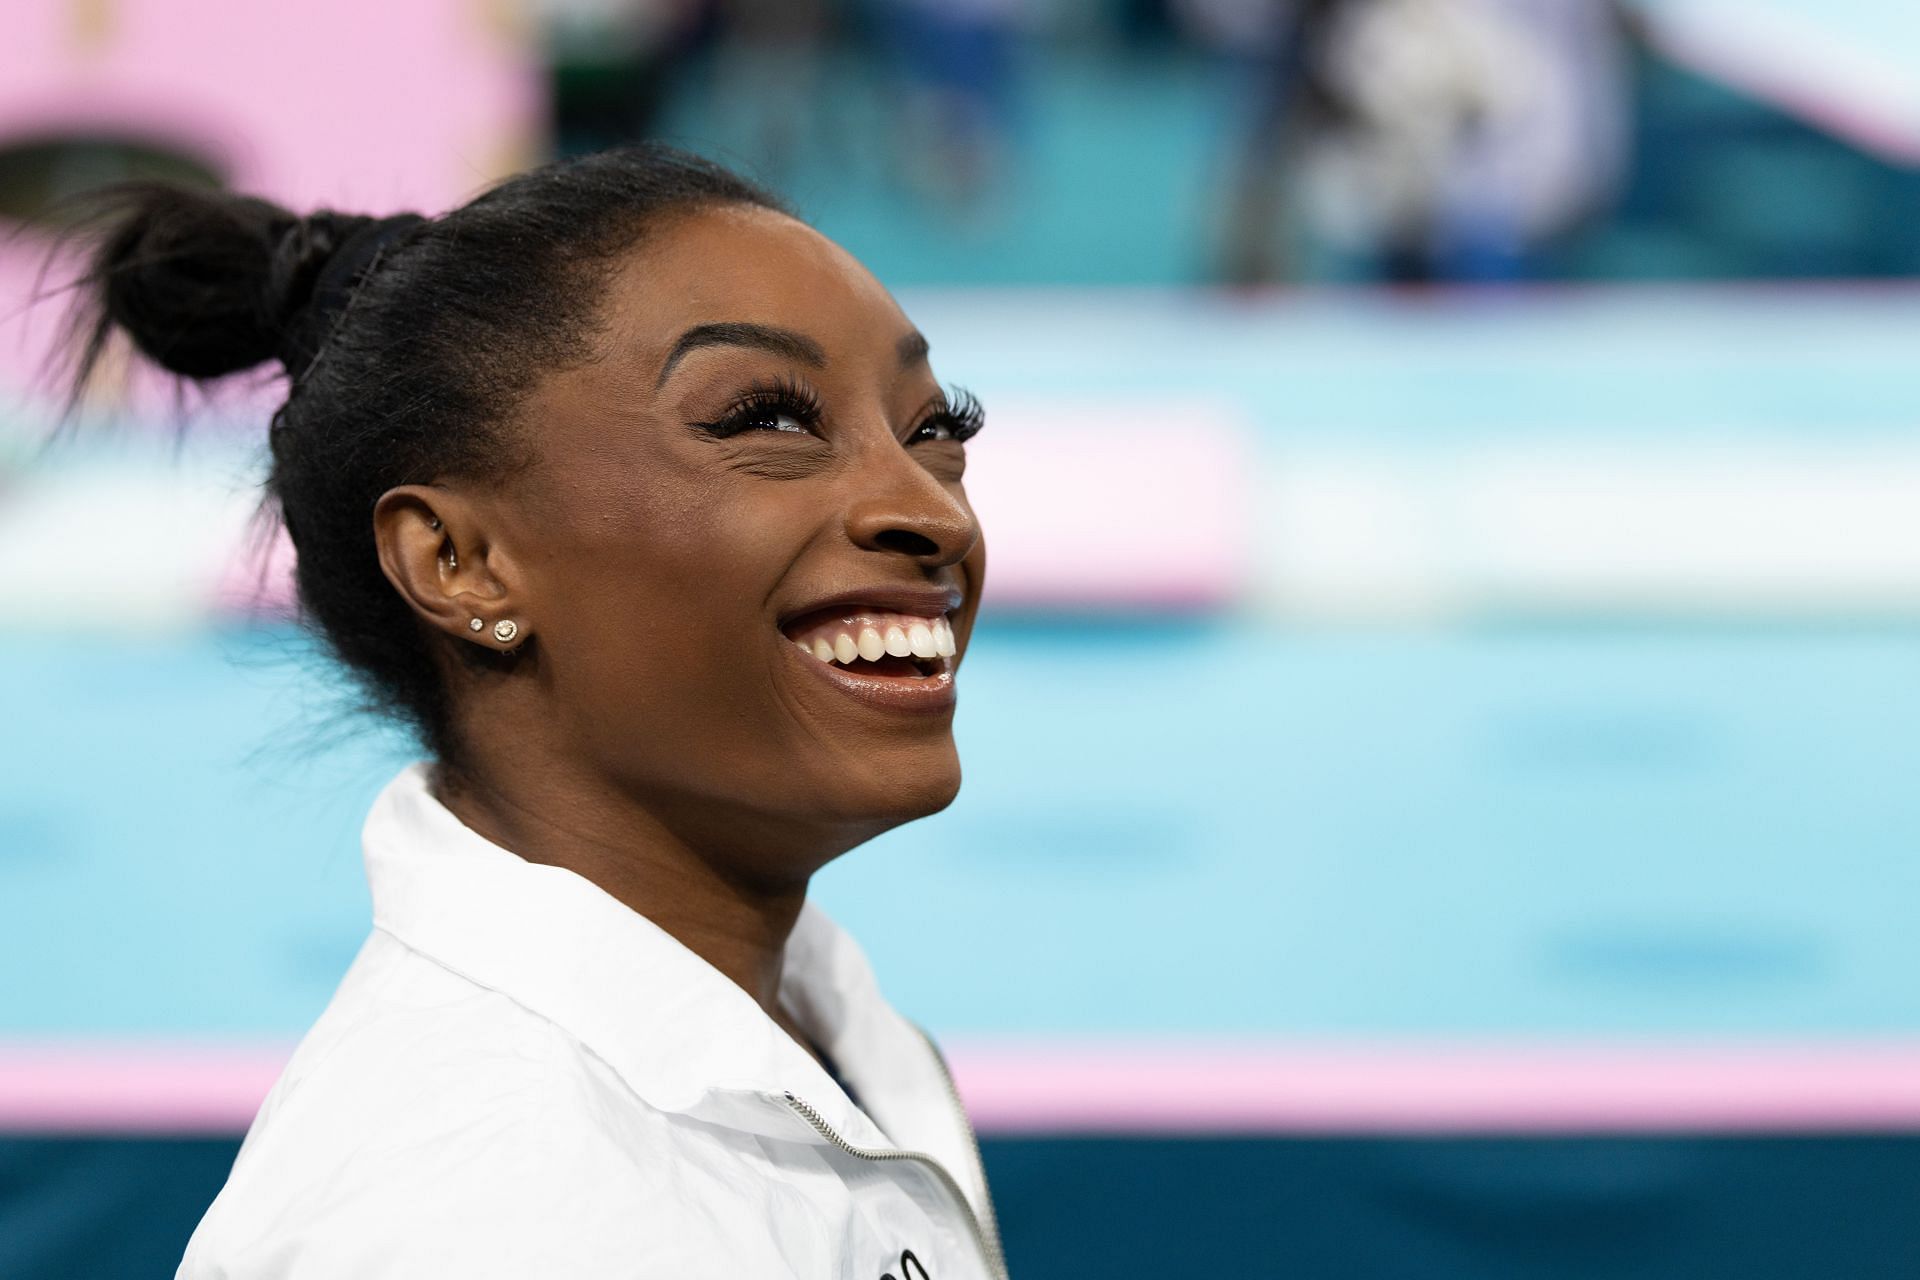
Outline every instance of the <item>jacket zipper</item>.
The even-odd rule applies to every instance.
[[[1006,1266],[990,1189],[987,1184],[983,1160],[977,1138],[945,1058],[930,1034],[917,1024],[912,1024],[926,1044],[939,1068],[955,1113],[967,1138],[974,1165],[983,1191],[983,1203],[981,1208],[986,1234],[992,1242],[992,1256],[997,1259],[1001,1276],[1006,1276]]]
[[[782,1094],[786,1104],[828,1142],[849,1155],[873,1161],[905,1160],[919,1163],[934,1173],[962,1209],[974,1239],[992,1274],[1000,1280],[1010,1280],[996,1233],[990,1236],[959,1185],[950,1172],[934,1158],[924,1153],[892,1149],[874,1149],[854,1146],[830,1127],[812,1106],[789,1091]],[[967,1131],[971,1141],[972,1135],[969,1125]]]

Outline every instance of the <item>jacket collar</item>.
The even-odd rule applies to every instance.
[[[572,871],[525,860],[467,827],[432,794],[430,761],[407,765],[378,795],[363,828],[363,840],[376,926],[439,964],[555,1023],[608,1063],[633,1091],[655,1109],[720,1117],[749,1128],[754,1108],[728,1093],[796,1094],[856,1146],[890,1146],[886,1134],[858,1109],[829,1075],[736,984],[652,922]],[[787,944],[780,1000],[809,1035],[824,1047],[882,1124],[891,1112],[914,1129],[927,1099],[927,1049],[915,1030],[881,999],[866,959],[848,935],[810,901],[803,909]]]

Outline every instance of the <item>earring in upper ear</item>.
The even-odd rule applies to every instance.
[[[517,624],[510,619],[502,619],[494,624],[493,634],[496,640],[503,643],[511,641],[518,632]]]
[[[483,620],[479,617],[474,617],[470,619],[469,626],[470,630],[477,632],[482,630],[485,625]]]

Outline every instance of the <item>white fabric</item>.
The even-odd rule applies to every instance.
[[[781,1003],[837,1064],[865,1112],[745,992],[658,927],[574,873],[525,861],[467,828],[428,789],[429,764],[413,762],[379,794],[363,831],[375,926],[325,1012],[303,1041],[250,1128],[228,1181],[188,1244],[180,1280],[465,1277],[801,1278],[988,1280],[995,1272],[962,1201],[925,1159],[866,1159],[835,1147],[784,1099],[791,1091],[854,1147],[923,1152],[951,1174],[991,1238],[991,1210],[973,1142],[930,1041],[883,1000],[858,945],[813,905],[806,906],[787,946]]]

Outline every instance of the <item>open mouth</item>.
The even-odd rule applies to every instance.
[[[840,607],[804,615],[789,622],[783,629],[789,640],[813,659],[855,675],[906,680],[926,679],[949,671],[958,646],[946,616],[926,616],[882,610]]]

